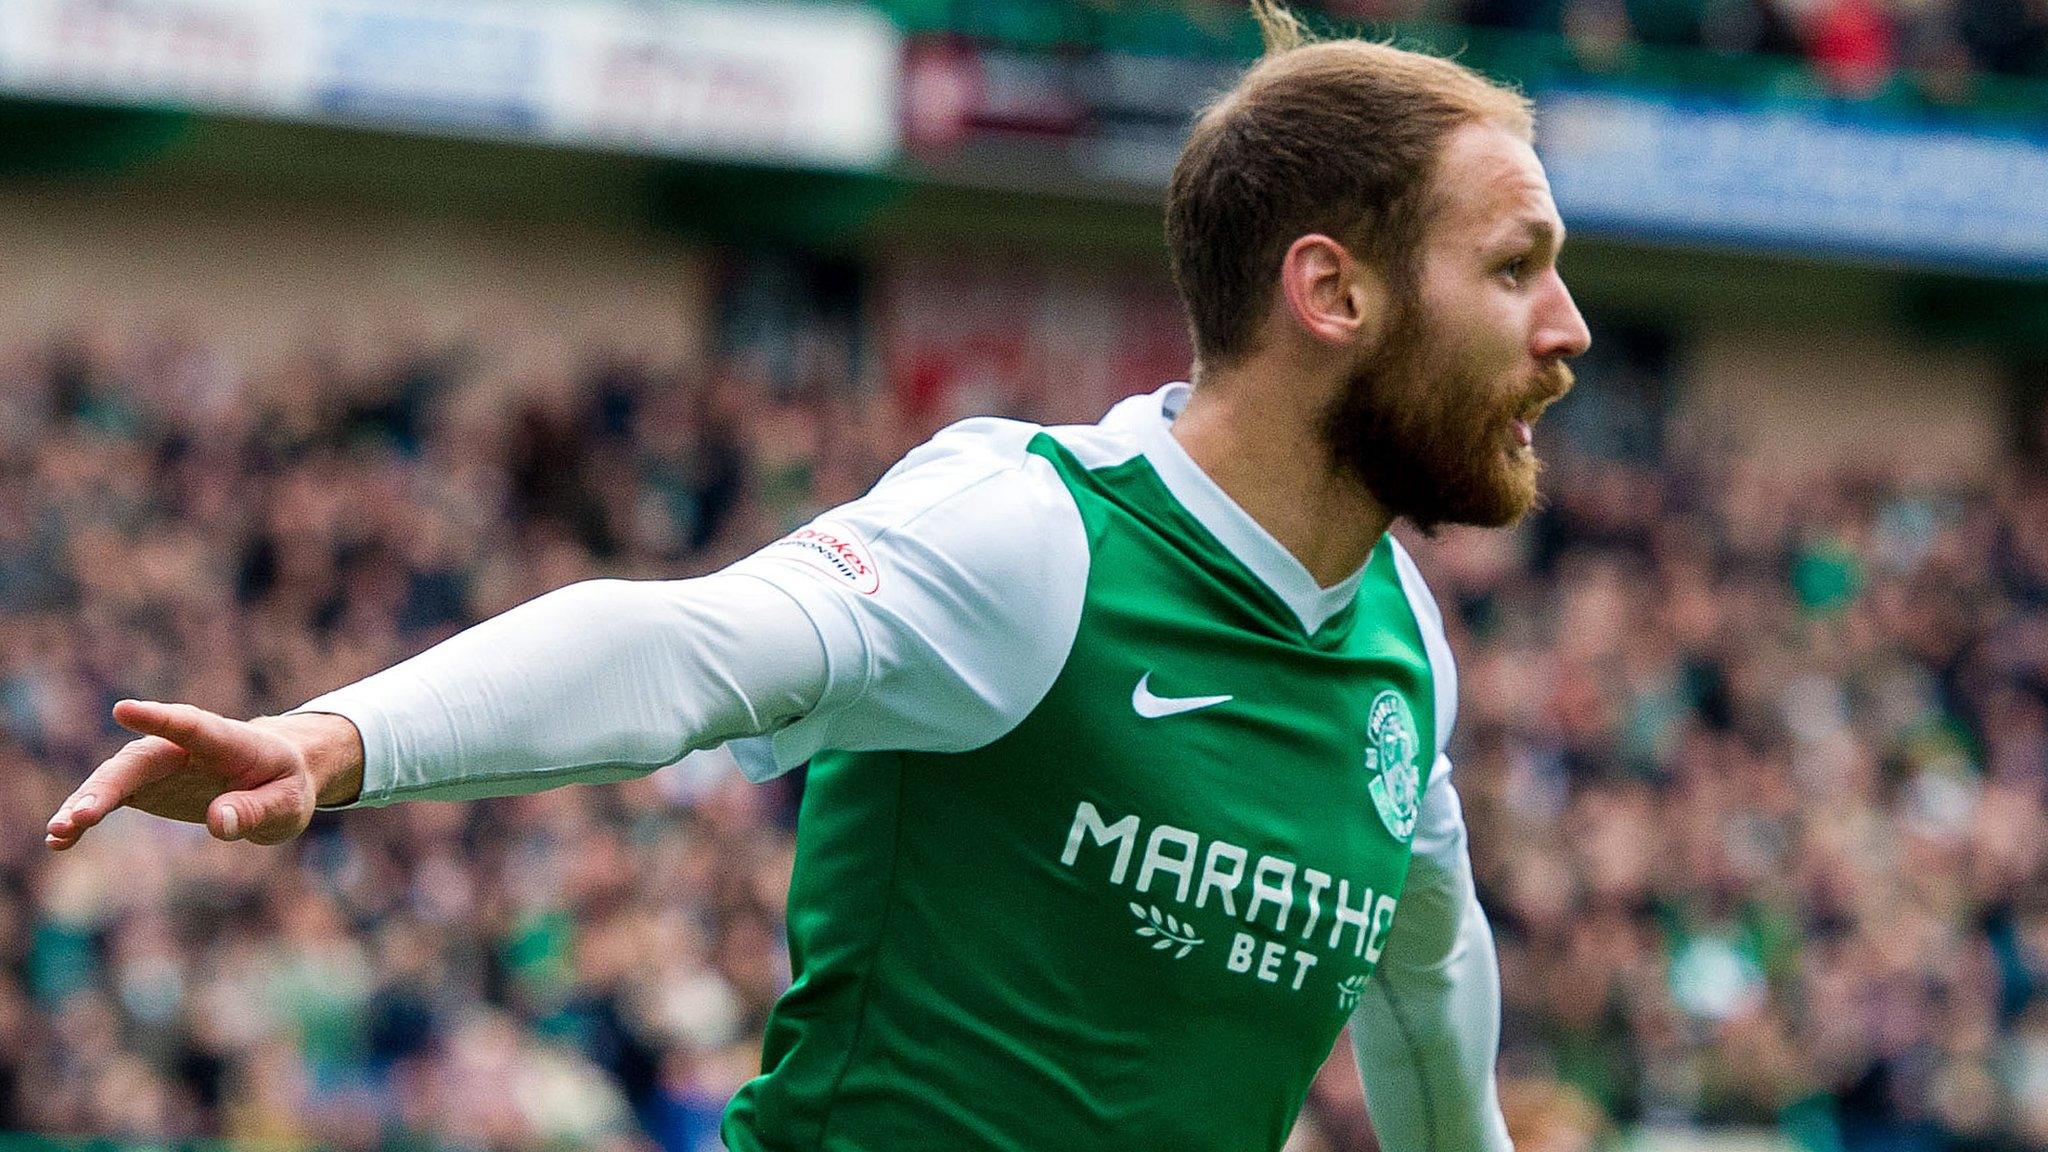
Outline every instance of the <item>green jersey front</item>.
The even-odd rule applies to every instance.
[[[743,752],[754,764],[810,762],[787,918],[794,983],[773,1011],[760,1075],[733,1102],[723,1134],[735,1152],[962,1150],[1276,1150],[1284,1143],[1316,1072],[1361,1001],[1395,929],[1450,714],[1449,658],[1431,603],[1396,541],[1383,538],[1362,570],[1335,588],[1320,588],[1171,444],[1167,392],[1121,404],[1101,425],[1053,430],[990,420],[957,426],[908,458],[868,498],[833,513],[740,565],[804,601],[834,657],[833,685],[815,713]]]

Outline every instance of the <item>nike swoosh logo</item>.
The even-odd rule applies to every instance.
[[[1139,716],[1149,719],[1155,719],[1190,712],[1220,704],[1232,700],[1234,696],[1224,695],[1185,697],[1162,697],[1151,692],[1148,686],[1150,671],[1141,676],[1132,694],[1132,706]]]

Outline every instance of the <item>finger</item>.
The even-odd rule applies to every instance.
[[[190,751],[219,751],[234,742],[232,726],[226,718],[189,704],[133,700],[122,700],[113,707],[113,718],[124,727],[142,734],[163,737]]]
[[[57,851],[70,847],[87,830],[124,803],[140,788],[176,770],[186,762],[185,752],[174,743],[154,736],[131,741],[112,757],[100,764],[59,808],[47,825],[46,844]]]
[[[96,768],[60,807],[49,823],[48,831],[54,836],[73,839],[127,801],[139,788],[175,770],[185,762],[185,752],[170,742],[152,736],[132,741]]]
[[[245,839],[258,844],[277,844],[297,836],[309,823],[313,809],[312,800],[298,777],[286,777],[250,790],[224,793],[209,804],[206,821],[210,833],[219,839],[229,841]]]

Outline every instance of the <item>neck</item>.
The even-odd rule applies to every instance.
[[[1360,485],[1337,471],[1321,432],[1322,407],[1328,396],[1320,390],[1295,387],[1253,364],[1206,374],[1172,427],[1172,434],[1195,462],[1222,490],[1304,566],[1320,587],[1331,587],[1362,567],[1394,517]]]

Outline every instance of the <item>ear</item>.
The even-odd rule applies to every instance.
[[[1343,245],[1327,235],[1314,233],[1298,237],[1285,252],[1280,271],[1282,296],[1296,326],[1313,340],[1331,346],[1355,346],[1363,331],[1376,324],[1385,311],[1385,287],[1375,271],[1353,257]]]

